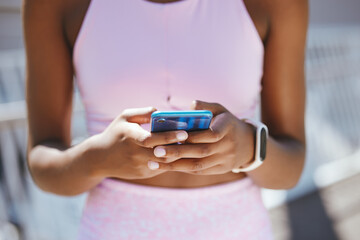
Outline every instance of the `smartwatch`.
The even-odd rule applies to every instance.
[[[268,129],[266,125],[259,121],[254,120],[250,119],[240,119],[245,122],[250,124],[255,127],[256,131],[255,132],[255,150],[254,159],[250,165],[246,167],[242,167],[233,169],[232,170],[233,173],[246,172],[253,170],[259,167],[263,162],[266,156],[266,145],[268,137]]]

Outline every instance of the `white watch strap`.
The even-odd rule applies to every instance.
[[[255,153],[254,160],[249,166],[242,168],[243,167],[232,169],[232,172],[237,173],[242,172],[246,172],[251,171],[257,168],[262,164],[264,159],[261,158],[261,153],[260,155],[261,147],[261,136],[263,129],[265,130],[266,134],[266,140],[268,137],[268,130],[265,124],[262,123],[262,122],[250,119],[241,119],[244,121],[252,125],[256,128],[255,143]]]

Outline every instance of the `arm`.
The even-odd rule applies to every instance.
[[[156,145],[172,143],[180,141],[175,137],[178,132],[151,134],[141,128],[139,124],[149,122],[151,113],[157,109],[151,107],[125,110],[112,122],[104,132],[94,136],[75,146],[70,146],[71,140],[70,128],[71,122],[73,83],[73,73],[71,51],[68,47],[63,30],[61,1],[51,1],[25,0],[23,7],[23,20],[27,62],[26,69],[26,85],[29,131],[29,140],[27,158],[30,172],[36,184],[43,190],[63,195],[75,195],[86,191],[98,184],[101,180],[107,177],[114,177],[126,179],[136,179],[152,177],[164,171],[151,171],[147,165],[148,160],[154,159],[151,148]]]
[[[303,0],[288,1],[284,0],[277,0],[268,2],[270,25],[265,46],[265,57],[262,96],[262,120],[268,127],[270,135],[267,146],[267,158],[259,168],[247,173],[259,186],[274,189],[284,189],[294,187],[299,179],[304,165],[305,151],[304,117],[305,105],[304,57],[307,25],[307,2]],[[254,137],[252,127],[238,119],[220,104],[196,101],[193,108],[211,110],[215,116],[209,130],[189,133],[187,142],[192,146],[160,146],[166,149],[166,156],[159,160],[161,169],[172,171],[184,171],[192,174],[205,175],[228,173],[231,169],[248,164],[254,157]],[[187,158],[174,161],[175,155],[177,159],[182,157]]]
[[[44,190],[66,195],[70,195],[84,191],[98,183],[100,179],[89,177],[89,170],[83,160],[75,161],[73,159],[80,159],[88,147],[86,142],[68,151],[71,139],[70,132],[72,105],[73,75],[71,60],[71,53],[68,49],[62,29],[62,7],[59,1],[36,1],[26,0],[23,6],[23,21],[27,62],[26,69],[26,92],[29,127],[28,162],[30,171],[35,182]]]
[[[255,170],[247,173],[259,186],[274,188],[290,188],[296,185],[301,174],[303,168],[305,156],[305,132],[304,128],[305,94],[304,63],[305,47],[308,18],[308,10],[307,1],[303,0],[288,1],[278,0],[269,4],[270,24],[270,31],[265,46],[265,58],[262,95],[262,121],[268,126],[270,135],[267,148],[268,152],[267,158],[262,166]]]

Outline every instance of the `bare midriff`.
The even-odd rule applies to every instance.
[[[123,181],[139,184],[153,186],[165,187],[178,188],[188,188],[201,187],[219,184],[222,183],[230,182],[235,180],[239,180],[247,176],[243,173],[236,174],[231,172],[225,174],[213,175],[194,175],[186,173],[180,172],[167,172],[148,179],[130,180],[126,180],[120,179]]]

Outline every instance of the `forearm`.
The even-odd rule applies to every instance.
[[[103,178],[93,175],[93,156],[91,156],[91,139],[88,139],[83,142],[73,147],[66,147],[62,144],[58,142],[47,142],[37,145],[29,151],[28,156],[29,169],[34,180],[39,187],[45,191],[51,192],[57,194],[70,196],[82,193],[97,185]]]
[[[267,155],[265,160],[263,164],[258,168],[252,171],[248,172],[248,176],[252,178],[256,184],[260,186],[265,188],[276,189],[288,189],[294,187],[297,183],[301,175],[303,169],[305,158],[305,145],[298,141],[291,139],[276,139],[269,137],[267,145]]]

